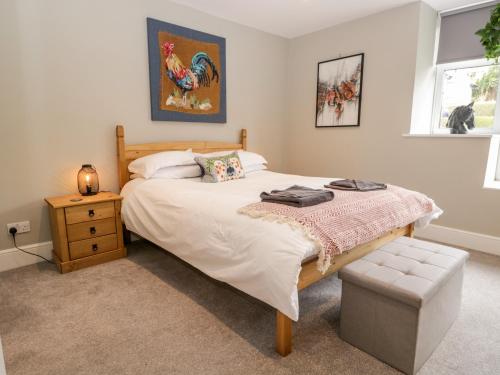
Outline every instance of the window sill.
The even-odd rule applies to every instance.
[[[457,138],[461,139],[466,138],[485,138],[489,139],[493,137],[495,135],[493,134],[413,134],[405,133],[407,134],[402,134],[403,137],[418,138]]]
[[[484,184],[483,187],[484,189],[495,190],[500,190],[500,181],[492,181]]]

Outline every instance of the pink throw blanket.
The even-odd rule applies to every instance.
[[[389,184],[386,190],[364,192],[335,190],[335,197],[332,201],[313,206],[300,208],[279,204],[262,202],[251,204],[240,209],[239,212],[254,217],[261,217],[265,219],[287,223],[302,230],[310,239],[314,241],[319,252],[318,269],[324,273],[330,266],[331,260],[334,256],[375,239],[387,232],[395,228],[403,227],[432,212],[433,208],[433,201],[423,194]]]

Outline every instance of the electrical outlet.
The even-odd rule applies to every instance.
[[[25,233],[30,231],[30,221],[25,221],[21,222],[11,223],[7,224],[7,231],[10,235],[9,229],[13,227],[17,229],[17,234]]]

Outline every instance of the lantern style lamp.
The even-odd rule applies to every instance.
[[[99,192],[99,186],[98,175],[96,169],[92,165],[88,164],[84,164],[79,171],[77,176],[78,188],[81,195],[85,196],[94,195]]]

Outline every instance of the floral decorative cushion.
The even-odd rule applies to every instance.
[[[242,178],[246,176],[239,157],[237,153],[234,152],[227,155],[221,156],[208,157],[208,158],[200,156],[195,157],[195,161],[200,165],[204,172],[203,179],[204,182],[222,182]]]

